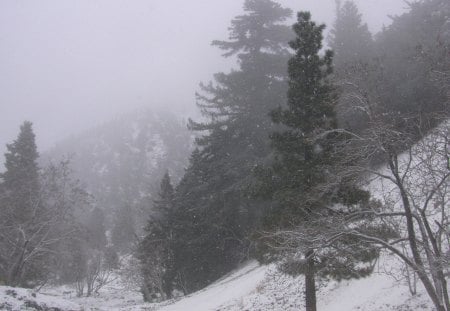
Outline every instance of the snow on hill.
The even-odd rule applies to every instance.
[[[253,293],[255,289],[264,279],[267,271],[267,267],[260,266],[255,262],[251,262],[240,269],[209,286],[205,289],[172,304],[163,307],[157,310],[166,311],[197,310],[219,310],[223,307],[237,300],[238,301],[244,297]]]
[[[13,311],[25,311],[29,310],[50,311],[82,311],[81,307],[77,304],[62,298],[56,297],[35,292],[31,290],[20,288],[15,288],[3,286],[0,286],[0,310]]]
[[[380,259],[376,271],[369,277],[357,280],[320,282],[318,293],[318,311],[379,311],[383,310],[410,311],[417,310],[432,311],[431,304],[423,289],[419,288],[418,294],[412,298],[406,284],[398,280],[401,276],[396,259],[390,256],[384,256]],[[304,310],[304,280],[304,276],[292,277],[278,272],[274,265],[266,268],[265,279],[254,284],[254,288],[250,294],[238,295],[230,298],[228,303],[224,305],[218,305],[214,308],[208,309],[185,309],[180,303],[178,309],[170,310],[209,310],[232,311],[244,310],[253,311],[289,311]],[[235,286],[239,288],[239,280],[237,280]]]
[[[186,123],[169,112],[158,112],[143,108],[120,117],[75,136],[60,142],[54,148],[43,155],[44,164],[49,159],[58,161],[62,158],[69,157],[71,166],[76,176],[93,196],[96,205],[109,215],[118,210],[128,207],[132,209],[137,221],[136,228],[143,226],[138,220],[146,220],[148,216],[148,209],[155,193],[159,190],[159,183],[166,170],[170,172],[173,183],[182,177],[192,148],[193,142],[192,133],[188,131]]]
[[[41,310],[30,308],[26,309],[25,305],[32,306],[28,301],[37,301],[38,305],[57,308],[50,310],[75,311],[136,311],[140,310],[157,311],[290,311],[304,310],[303,287],[303,276],[293,277],[282,274],[272,265],[268,266],[260,266],[255,262],[250,262],[211,285],[200,291],[176,301],[171,301],[158,304],[143,303],[141,296],[138,292],[129,290],[116,283],[101,290],[99,296],[93,297],[75,298],[69,288],[62,288],[53,290],[45,289],[34,298],[29,290],[4,287],[0,287],[0,310],[18,311],[23,310]],[[381,258],[374,274],[367,278],[358,280],[322,282],[319,286],[318,302],[318,311],[432,311],[431,303],[421,286],[416,296],[411,296],[405,283],[400,280],[401,274],[398,268],[398,262],[391,256],[386,255]],[[16,291],[15,295],[6,293],[11,290]],[[65,295],[63,299],[56,297]]]

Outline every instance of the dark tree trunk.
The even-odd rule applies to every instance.
[[[316,298],[315,275],[314,254],[313,250],[309,250],[306,254],[306,258],[307,262],[306,264],[305,281],[305,295],[306,307],[306,311],[317,311],[316,304]]]

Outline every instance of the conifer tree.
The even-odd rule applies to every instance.
[[[336,98],[333,88],[327,79],[332,71],[332,52],[328,49],[323,57],[319,56],[322,44],[324,25],[317,25],[311,21],[311,15],[307,12],[299,12],[298,21],[293,28],[298,38],[290,43],[291,48],[295,50],[296,54],[289,62],[288,68],[289,76],[288,107],[285,111],[280,108],[272,113],[273,122],[285,124],[289,129],[283,132],[277,132],[272,135],[272,142],[278,156],[278,161],[274,167],[275,172],[284,180],[282,188],[276,194],[283,204],[295,209],[292,213],[287,214],[282,217],[292,217],[292,215],[308,219],[318,209],[323,208],[323,202],[305,202],[303,196],[322,180],[321,165],[328,164],[330,151],[330,142],[325,140],[320,145],[315,142],[314,137],[322,132],[336,127],[336,122],[333,104]],[[316,311],[314,252],[310,250],[305,253],[306,262],[305,277],[306,311]]]
[[[237,16],[231,23],[229,41],[214,41],[213,44],[223,50],[225,57],[237,56],[239,68],[228,73],[219,73],[215,75],[215,81],[201,86],[201,92],[197,95],[198,105],[205,118],[205,122],[190,122],[190,128],[202,134],[197,141],[198,150],[195,157],[201,159],[192,162],[177,192],[177,210],[190,210],[188,218],[192,223],[182,223],[190,233],[185,232],[184,237],[190,237],[189,246],[195,245],[195,254],[186,258],[192,258],[192,262],[185,260],[180,268],[184,274],[192,276],[188,287],[192,290],[200,288],[215,280],[231,269],[248,254],[248,236],[258,225],[262,207],[247,195],[246,188],[252,182],[254,166],[264,160],[270,152],[269,134],[273,129],[268,114],[280,102],[285,102],[287,88],[286,65],[290,55],[287,43],[293,36],[292,31],[283,22],[291,16],[291,11],[270,0],[246,0],[244,4],[245,15]],[[191,253],[193,250],[183,250],[183,244],[179,252]],[[201,270],[196,269],[197,264],[201,266]]]
[[[217,230],[213,233],[211,229],[221,214],[214,216],[218,218],[208,217],[202,217],[205,213],[206,189],[211,175],[212,177],[210,166],[205,160],[199,150],[195,149],[191,155],[189,165],[184,176],[176,188],[175,195],[175,205],[174,214],[172,214],[172,227],[174,231],[174,243],[172,247],[174,254],[174,270],[176,271],[180,290],[186,294],[200,289],[210,282],[211,275],[215,275],[213,272],[218,263],[213,261],[214,253],[223,254],[223,252],[218,252],[214,243],[216,243],[215,237],[221,238],[222,236]]]
[[[144,278],[143,290],[145,299],[150,300],[149,294],[159,293],[164,298],[171,298],[174,287],[174,281],[175,275],[174,271],[173,236],[172,217],[174,206],[174,190],[170,180],[169,174],[167,171],[161,181],[160,190],[158,196],[153,205],[153,213],[145,229],[145,236],[139,246],[138,256],[142,263]]]
[[[369,77],[372,81],[369,92],[373,101],[379,103],[378,108],[385,116],[387,122],[394,124],[398,130],[415,134],[417,140],[418,139],[449,115],[448,96],[443,89],[436,85],[435,73],[448,73],[450,67],[448,61],[450,52],[449,19],[450,6],[447,0],[426,0],[407,3],[411,10],[406,14],[395,17],[391,25],[383,30],[376,38],[376,50],[379,62]],[[420,129],[415,128],[414,124],[421,124]]]
[[[360,277],[370,273],[370,269],[357,267],[356,261],[368,262],[377,254],[370,248],[354,246],[354,241],[341,240],[335,250],[326,247],[318,249],[309,239],[314,239],[326,230],[324,224],[333,223],[333,217],[341,212],[333,212],[331,206],[336,203],[343,205],[362,207],[368,200],[368,193],[355,187],[354,180],[345,177],[340,180],[329,180],[333,169],[341,160],[337,150],[339,145],[346,137],[338,130],[335,111],[336,93],[331,81],[333,51],[328,50],[321,56],[324,25],[318,25],[312,21],[310,13],[301,11],[298,15],[298,22],[292,26],[297,36],[290,44],[295,53],[288,65],[289,85],[287,109],[279,108],[272,113],[273,121],[285,126],[287,130],[275,132],[271,135],[275,158],[270,177],[271,189],[266,189],[277,203],[277,207],[267,219],[266,225],[272,228],[290,229],[301,227],[303,239],[292,241],[300,246],[304,256],[297,265],[297,270],[305,275],[306,311],[316,311],[316,293],[315,280],[317,274],[337,278]],[[337,253],[341,249],[350,249],[355,248],[351,260],[341,260]],[[286,270],[292,269],[287,265]]]
[[[345,1],[343,5],[342,5],[340,0],[336,0],[336,19],[328,39],[329,44],[335,55],[333,59],[334,68],[339,71],[344,69],[345,66],[354,66],[361,62],[363,63],[368,61],[373,53],[373,39],[366,23],[363,23],[362,16],[359,12],[356,4],[352,1]]]
[[[328,38],[329,45],[334,52],[333,63],[335,84],[339,86],[340,95],[336,110],[338,122],[340,127],[344,127],[354,132],[360,132],[367,127],[368,123],[367,117],[361,109],[358,109],[358,104],[350,95],[355,90],[350,86],[355,85],[363,86],[367,84],[367,77],[368,73],[374,65],[373,57],[375,54],[372,36],[366,24],[364,23],[356,5],[353,1],[345,1],[342,5],[340,0],[336,0],[336,19],[332,29]]]
[[[4,207],[8,206],[12,213],[14,221],[24,223],[32,217],[33,210],[39,202],[37,200],[39,188],[39,168],[37,162],[38,154],[31,122],[26,121],[21,125],[19,134],[16,140],[12,143],[7,145],[7,149],[5,165],[6,171],[1,176],[3,180],[3,187],[8,203]]]

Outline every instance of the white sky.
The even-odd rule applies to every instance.
[[[46,150],[58,140],[109,119],[123,112],[142,106],[164,107],[184,115],[191,114],[196,110],[194,94],[200,81],[210,81],[214,72],[227,70],[231,63],[221,58],[219,50],[209,45],[213,39],[226,39],[230,20],[241,12],[243,0],[10,0],[0,0],[0,162],[2,162],[6,143],[11,142],[17,136],[19,125],[25,120],[31,120],[34,124],[39,150]],[[372,31],[378,31],[383,24],[389,24],[388,14],[394,15],[402,12],[405,7],[403,0],[360,0],[360,8]],[[334,17],[334,0],[279,0],[282,4],[295,10],[310,10],[315,20],[330,24]]]

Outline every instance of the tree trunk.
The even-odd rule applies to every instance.
[[[7,285],[9,285],[15,287],[21,284],[21,277],[19,276],[23,273],[22,272],[24,266],[24,262],[25,254],[28,243],[28,241],[25,241],[18,259],[16,261],[12,266],[9,271],[7,277]]]
[[[153,301],[151,299],[151,294],[147,286],[144,281],[144,284],[141,285],[141,291],[143,295],[143,298],[145,302],[149,302]]]
[[[401,198],[406,217],[407,233],[411,252],[415,263],[420,268],[416,271],[430,298],[438,311],[450,311],[446,309],[443,302],[439,298],[436,289],[427,275],[425,271],[425,266],[422,260],[417,241],[411,205],[409,199],[407,192],[404,187],[403,183],[398,170],[397,155],[393,154],[388,162],[391,171],[395,178],[396,182]]]
[[[306,253],[306,260],[305,285],[305,295],[306,307],[306,311],[317,311],[316,304],[316,295],[315,278],[314,255],[314,251],[309,249]]]

